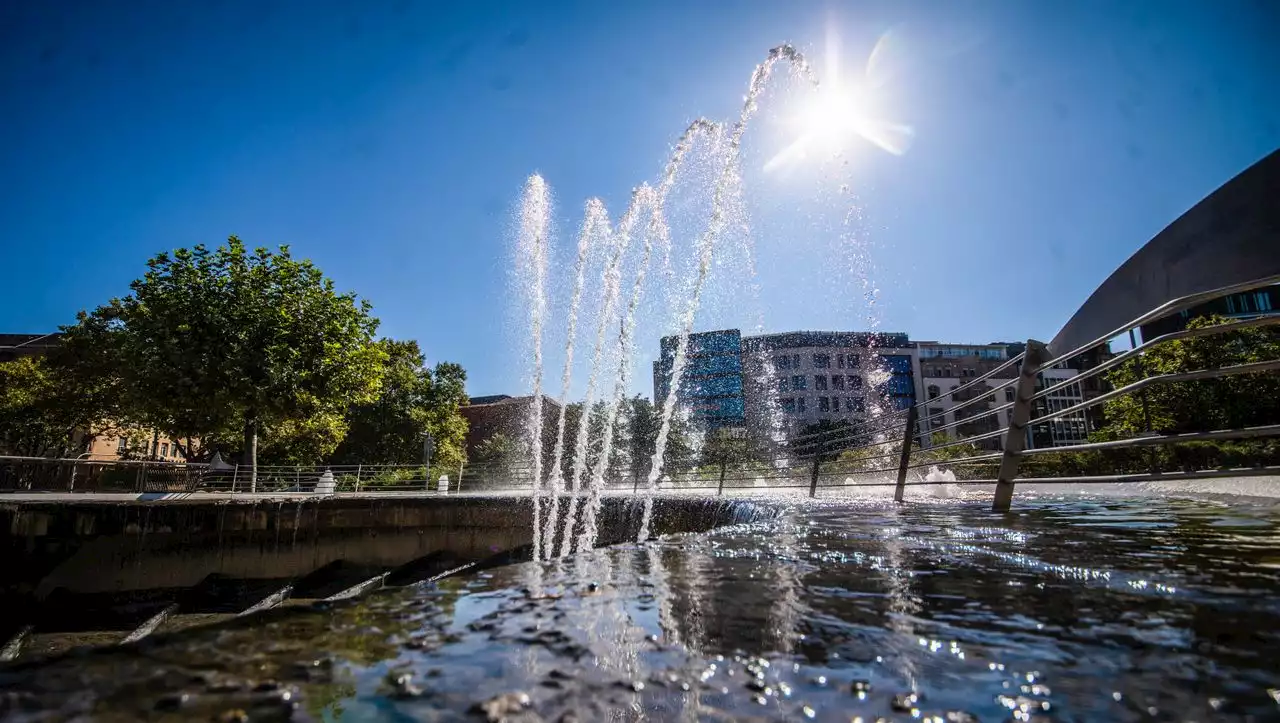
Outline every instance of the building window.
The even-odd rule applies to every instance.
[[[814,379],[815,381],[815,390],[820,391],[827,391],[827,375],[815,375]]]
[[[813,362],[814,368],[824,369],[826,368],[830,368],[831,364],[831,358],[829,354],[813,354]]]
[[[801,365],[800,362],[800,354],[796,353],[791,356],[791,364],[793,369],[799,369]]]
[[[850,375],[847,377],[848,381],[848,388],[852,390],[862,389],[862,378],[858,376],[854,375]]]
[[[829,398],[825,396],[821,396],[817,398],[818,400],[818,412],[830,412]]]
[[[843,391],[845,388],[845,379],[844,375],[833,375],[831,378],[832,389]]]
[[[1270,294],[1266,291],[1254,292],[1256,307],[1257,311],[1262,312],[1271,311],[1272,309]]]
[[[845,354],[838,354],[836,358],[837,358],[837,366],[840,370],[845,368]]]
[[[856,368],[859,362],[859,356],[855,354],[846,354],[846,360],[847,368],[851,369]]]
[[[806,412],[806,400],[803,396],[797,399],[797,409],[798,413],[803,414]]]
[[[845,407],[847,412],[865,412],[865,404],[864,400],[857,398],[846,398]]]
[[[839,397],[833,396],[830,399],[831,407],[831,411],[838,413],[840,410],[840,406]],[[847,407],[845,411],[849,411]]]
[[[162,457],[167,457],[169,452],[169,443],[163,443],[160,445],[160,449],[159,456]]]
[[[117,452],[122,453],[126,452],[128,448],[128,440],[125,436],[118,439],[117,448]]]
[[[784,398],[780,400],[780,405],[784,412],[794,414],[796,411],[796,400],[793,398]]]
[[[785,355],[774,358],[774,364],[776,369],[790,369],[790,356]]]
[[[787,377],[783,376],[777,380],[778,384],[778,391],[784,393],[790,391],[790,382]]]
[[[1006,387],[1004,391],[1005,401],[1008,402],[1013,402],[1015,399],[1015,390],[1011,387]]]
[[[803,375],[794,375],[792,378],[792,388],[797,391],[807,390],[807,378]]]
[[[927,395],[929,400],[936,399],[940,394],[940,388],[936,385],[929,385],[927,388]]]
[[[947,377],[952,377],[951,368],[942,368],[942,373],[938,376]]]

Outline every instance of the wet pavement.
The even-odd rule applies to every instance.
[[[0,716],[7,720],[509,720],[513,721],[696,720],[945,721],[1280,720],[1280,508],[1271,501],[1168,500],[1041,496],[1023,499],[1011,515],[994,515],[975,499],[919,501],[900,507],[881,501],[776,502],[784,511],[774,520],[602,549],[559,562],[520,564],[404,588],[383,590],[359,600],[274,610],[229,622],[0,670]]]

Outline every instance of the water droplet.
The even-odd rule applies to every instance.
[[[1112,695],[1113,699],[1118,702],[1123,698],[1122,694],[1118,691],[1116,691],[1112,693]]]
[[[891,708],[897,711],[904,712],[913,711],[919,699],[918,695],[914,693],[906,693],[904,694],[898,694],[894,696],[891,702]]]

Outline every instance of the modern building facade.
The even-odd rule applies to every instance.
[[[916,346],[920,358],[922,397],[927,404],[921,415],[922,430],[930,433],[925,438],[925,444],[931,444],[934,438],[958,439],[991,432],[1007,424],[1011,409],[1001,414],[982,415],[992,409],[1013,400],[1014,390],[1012,385],[1000,387],[1016,378],[1020,371],[1013,365],[973,387],[954,393],[960,387],[991,372],[1007,362],[1009,358],[1007,345],[998,343],[977,345],[921,341]],[[998,449],[1002,441],[997,437],[976,442],[983,449]]]
[[[901,409],[916,403],[918,366],[916,352],[905,333],[801,331],[743,337],[739,330],[724,330],[690,335],[688,358],[676,399],[693,424],[709,430],[740,430],[761,440],[781,440],[822,421],[860,423],[872,413],[871,404]],[[661,358],[654,363],[654,395],[660,405],[669,388],[677,337],[661,339]]]
[[[746,424],[746,403],[744,390],[743,339],[738,329],[732,329],[690,334],[680,386],[677,391],[677,398],[692,424],[707,430],[744,428]],[[660,407],[668,394],[675,359],[678,336],[669,336],[660,340],[660,358],[653,363],[654,403]]]
[[[786,440],[821,422],[863,424],[878,410],[893,411],[924,401],[921,419],[924,445],[990,433],[1011,423],[1012,409],[983,414],[1013,401],[1020,367],[1016,363],[969,389],[958,388],[997,369],[1024,350],[1021,343],[966,344],[910,340],[906,333],[801,331],[743,337],[738,329],[691,334],[683,381],[677,395],[678,403],[693,425],[708,431],[721,430],[740,431],[761,442]],[[1083,443],[1099,423],[1096,408],[1030,427],[1027,442],[1032,447],[1051,447]],[[1037,400],[1033,416],[1060,411],[1106,392],[1106,382],[1096,377],[1069,385]],[[1039,391],[1069,380],[1110,358],[1109,350],[1086,359],[1075,359],[1043,371],[1036,382]],[[653,364],[655,404],[661,404],[669,388],[677,336],[662,338],[660,359]],[[975,442],[981,448],[997,450],[1003,446],[1002,435]]]

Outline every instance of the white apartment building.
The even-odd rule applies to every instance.
[[[810,426],[823,421],[863,423],[872,415],[876,404],[892,409],[904,409],[917,400],[919,367],[917,352],[904,333],[798,331],[742,338],[741,352],[747,425],[749,433],[760,439],[797,435]]]

